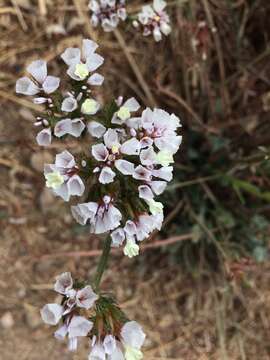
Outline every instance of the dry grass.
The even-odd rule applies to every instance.
[[[51,197],[44,187],[42,168],[44,160],[48,161],[62,145],[55,145],[49,150],[42,150],[35,145],[31,111],[37,108],[28,100],[14,95],[14,83],[23,72],[26,64],[39,56],[52,61],[68,46],[79,45],[83,36],[92,37],[100,43],[100,50],[107,60],[103,70],[107,80],[104,91],[104,99],[123,94],[136,95],[141,102],[148,105],[157,104],[182,115],[184,127],[214,134],[230,131],[230,135],[237,145],[243,141],[243,147],[255,147],[269,141],[269,110],[261,109],[269,89],[269,48],[261,49],[258,43],[257,51],[247,48],[244,55],[232,56],[236,43],[235,36],[241,42],[252,21],[255,29],[260,26],[258,18],[261,12],[247,1],[232,1],[229,8],[226,1],[190,0],[191,17],[196,20],[198,9],[205,12],[210,28],[217,27],[225,30],[208,34],[205,41],[208,61],[202,62],[192,53],[184,17],[184,1],[169,1],[173,10],[174,32],[170,38],[158,45],[149,39],[143,39],[130,28],[105,35],[92,29],[87,19],[86,2],[79,0],[70,1],[58,0],[18,0],[0,1],[0,107],[1,111],[0,132],[0,224],[1,230],[0,253],[0,309],[1,359],[41,360],[49,358],[66,359],[85,359],[85,349],[74,355],[67,353],[65,346],[52,338],[52,331],[41,323],[38,310],[49,299],[54,299],[50,284],[56,274],[68,269],[80,277],[90,276],[95,267],[100,243],[75,225],[66,206],[62,202]],[[110,264],[112,270],[105,276],[104,289],[115,290],[116,296],[129,315],[142,323],[148,335],[145,354],[145,360],[215,360],[270,360],[269,332],[270,296],[270,268],[268,262],[264,266],[248,265],[241,277],[202,272],[195,279],[182,273],[179,266],[173,265],[160,249],[178,241],[190,241],[191,233],[162,241],[157,235],[147,242],[145,251],[139,260],[130,261],[115,252]],[[237,36],[229,32],[231,11],[240,11],[243,16]],[[166,216],[167,229],[183,207],[179,198],[179,206]],[[269,8],[268,1],[256,1],[267,12]],[[131,10],[135,12],[140,1],[131,1]],[[58,73],[60,63],[55,63],[53,70]],[[267,27],[261,32],[269,35]],[[218,113],[216,98],[221,109]],[[68,145],[75,149],[75,142]],[[224,42],[225,34],[229,39]]]

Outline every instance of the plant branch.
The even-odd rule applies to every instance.
[[[98,289],[104,272],[107,266],[108,261],[111,248],[111,242],[112,240],[110,235],[108,235],[106,239],[104,241],[102,254],[100,259],[98,265],[95,277],[94,284],[97,291]]]

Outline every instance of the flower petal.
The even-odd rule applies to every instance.
[[[131,347],[138,349],[140,349],[142,346],[146,337],[143,331],[141,326],[135,321],[130,321],[126,323],[125,324],[121,330],[121,335],[125,344]]]
[[[89,85],[96,86],[101,86],[103,84],[104,80],[104,76],[102,76],[102,75],[98,73],[94,73],[94,74],[90,76],[87,82]]]
[[[16,83],[16,93],[27,95],[36,95],[40,91],[39,87],[34,84],[34,82],[27,77],[23,77],[19,79],[18,79]]]
[[[85,189],[85,186],[83,182],[79,176],[78,175],[74,175],[68,180],[67,185],[68,191],[70,195],[72,195],[81,196],[83,193]]]
[[[116,176],[115,172],[113,172],[111,168],[107,166],[103,168],[102,168],[101,172],[99,176],[99,182],[103,184],[108,184],[113,182],[114,181],[114,177]]]
[[[50,94],[54,92],[59,87],[60,83],[60,78],[53,76],[47,76],[42,86],[45,93]]]
[[[69,66],[72,66],[77,64],[81,61],[80,60],[81,53],[79,48],[67,48],[61,55],[62,60]]]
[[[109,154],[108,150],[104,144],[100,143],[101,144],[97,144],[93,145],[91,151],[94,158],[98,161],[106,161],[109,155]]]
[[[47,128],[42,130],[37,134],[36,139],[36,140],[39,146],[49,146],[51,143],[52,136],[51,133],[51,129],[49,128]]]
[[[126,160],[125,160],[120,159],[115,161],[115,166],[118,170],[119,171],[124,175],[133,175],[135,166],[134,164]]]
[[[104,58],[98,54],[96,54],[94,53],[89,56],[86,61],[87,69],[88,67],[89,72],[93,72],[94,71],[102,65],[104,61]]]
[[[65,295],[68,290],[72,289],[73,285],[73,280],[70,272],[66,272],[56,277],[56,281],[54,286],[54,290],[59,293]]]
[[[89,285],[85,287],[77,292],[76,299],[77,306],[87,309],[89,309],[93,306],[95,302],[98,298],[97,294],[95,294],[91,286]]]
[[[95,121],[92,121],[88,123],[87,128],[89,132],[93,137],[100,138],[103,136],[106,131],[106,127],[104,126],[100,123]]]
[[[42,60],[35,60],[37,61],[33,61],[27,68],[27,71],[32,75],[35,80],[36,80],[41,84],[44,82],[47,76],[47,65],[46,61]]]
[[[51,303],[53,304],[46,304],[41,310],[41,315],[42,319],[46,324],[53,325],[57,325],[57,324],[60,320],[64,311],[64,309],[62,305]]]
[[[67,112],[72,112],[77,109],[78,105],[77,100],[72,96],[68,96],[70,97],[65,98],[62,103],[61,108],[62,111]]]

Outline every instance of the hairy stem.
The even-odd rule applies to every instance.
[[[102,254],[99,261],[96,273],[94,282],[95,288],[98,292],[99,289],[99,286],[104,272],[107,266],[108,261],[111,248],[111,237],[109,234],[106,239],[104,241]]]

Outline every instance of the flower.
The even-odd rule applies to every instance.
[[[31,74],[33,81],[27,77],[23,77],[17,80],[16,85],[16,92],[20,94],[29,95],[35,95],[41,92],[43,92],[48,95],[54,92],[59,87],[60,81],[59,77],[51,76],[47,76],[47,65],[46,61],[42,60],[35,60],[27,67],[27,71]],[[45,97],[43,101],[47,101]]]
[[[124,98],[120,97],[117,102],[118,107],[119,105],[119,110],[114,114],[111,122],[114,124],[118,124],[121,125],[131,117],[131,113],[139,110],[140,106],[136,99],[134,97],[130,98],[123,103],[123,99]]]
[[[54,286],[54,290],[64,296],[62,303],[62,305],[56,304],[46,304],[41,310],[41,317],[46,324],[53,325],[57,325],[62,318],[63,324],[55,333],[55,337],[60,340],[64,339],[66,335],[68,335],[69,341],[69,350],[73,351],[77,349],[78,337],[83,337],[88,335],[93,326],[93,322],[82,316],[77,315],[79,309],[84,309],[89,310],[97,300],[98,296],[95,294],[90,285],[88,285],[82,288],[74,288],[74,283],[70,273],[68,272],[58,275]]]
[[[127,16],[125,5],[125,0],[91,0],[88,5],[91,12],[91,22],[94,27],[97,27],[100,23],[103,28],[104,32],[109,32],[115,29],[118,25],[120,20],[125,21]]]
[[[74,315],[74,316],[70,318],[69,316],[64,319],[64,325],[61,326],[55,333],[55,337],[59,340],[63,340],[67,334],[69,341],[69,345],[68,347],[70,351],[76,351],[78,346],[78,337],[86,337],[92,329],[93,325],[92,321],[87,320],[86,318],[82,316],[78,316]]]
[[[140,325],[135,321],[127,321],[122,327],[119,334],[117,334],[117,338],[111,334],[107,334],[103,340],[97,342],[95,337],[93,340],[92,345],[92,349],[89,355],[88,360],[125,360],[141,360],[143,356],[141,349],[145,339],[145,335]]]
[[[82,51],[78,48],[67,48],[61,56],[63,60],[68,66],[67,74],[73,79],[77,81],[82,81],[87,80],[87,83],[91,85],[101,85],[103,81],[103,77],[99,74],[95,73],[90,76],[90,73],[95,71],[102,65],[104,61],[103,57],[95,53],[98,46],[94,41],[87,39],[83,39],[82,46]]]
[[[55,194],[63,198],[64,201],[69,201],[71,195],[80,196],[84,193],[85,187],[83,182],[78,174],[79,170],[75,162],[74,156],[66,150],[61,153],[56,155],[56,159],[54,164],[45,164],[44,169],[44,175],[46,179],[46,186],[51,187]]]
[[[85,128],[85,125],[81,118],[77,118],[73,119],[66,118],[61,120],[57,122],[54,128],[54,135],[58,138],[68,134],[73,136],[77,138],[80,137]]]
[[[100,234],[108,231],[113,230],[119,226],[122,218],[122,214],[113,204],[113,199],[108,195],[103,197],[101,202],[99,203],[92,202],[80,204],[71,207],[72,214],[76,221],[84,226],[88,221],[90,224],[90,233]]]
[[[136,20],[132,23],[136,27],[142,26],[143,30],[143,35],[146,36],[153,34],[155,41],[158,42],[162,39],[162,34],[166,36],[171,32],[170,20],[168,15],[166,11],[164,10],[167,4],[166,1],[160,0],[154,0],[152,5],[147,5],[143,6],[141,11],[138,15],[138,20]]]

